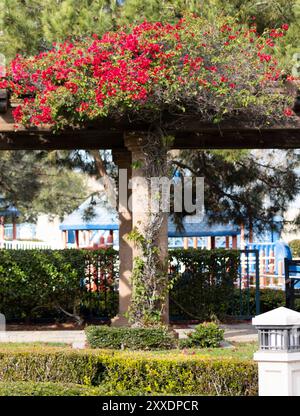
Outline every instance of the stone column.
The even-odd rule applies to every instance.
[[[226,249],[229,249],[230,245],[230,243],[229,236],[226,236],[225,239],[225,245]]]
[[[232,238],[232,249],[237,249],[237,235],[233,235]]]
[[[118,205],[119,221],[119,255],[120,259],[119,274],[119,311],[117,316],[112,319],[112,326],[128,326],[128,320],[125,315],[130,305],[131,297],[131,291],[132,293],[130,278],[132,270],[132,243],[126,240],[126,236],[132,229],[132,215],[128,203],[124,204],[123,198],[121,198]],[[128,202],[131,195],[131,190],[129,187],[129,182],[131,179],[132,170],[131,163],[132,165],[131,152],[124,150],[113,150],[113,159],[119,169],[126,169],[127,177],[122,177],[122,182],[126,180],[127,192],[127,202]]]
[[[132,228],[136,227],[139,231],[143,231],[143,225],[148,223],[150,204],[147,204],[148,190],[145,180],[145,174],[142,166],[145,156],[142,148],[145,142],[142,135],[135,135],[133,134],[125,136],[125,146],[131,151],[133,168],[132,171]],[[160,250],[160,257],[162,262],[165,262],[167,268],[168,250],[168,213],[163,213],[163,220],[157,240],[157,246]],[[169,311],[168,298],[164,310],[162,319],[165,324],[169,324]],[[139,249],[133,245],[133,259],[141,254]]]

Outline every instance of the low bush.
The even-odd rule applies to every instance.
[[[201,324],[200,324],[195,327],[195,331],[189,333],[187,339],[183,339],[180,343],[181,347],[190,347],[211,348],[215,348],[220,346],[220,344],[224,339],[224,330],[220,328],[216,323],[210,322],[206,322]]]
[[[88,344],[93,348],[127,349],[140,350],[153,350],[168,349],[176,347],[176,339],[174,334],[168,331],[168,329],[164,327],[154,328],[129,328],[123,327],[117,328],[105,326],[90,326],[85,329]]]
[[[33,351],[0,353],[0,382],[23,382],[77,384],[98,387],[105,387],[109,391],[119,394],[135,391],[141,394],[149,394],[153,393],[162,394],[228,395],[232,396],[241,395],[257,395],[257,364],[253,361],[233,359],[215,359],[199,357],[191,355],[156,357],[148,357],[147,353],[100,351],[61,351],[57,350],[38,353]]]

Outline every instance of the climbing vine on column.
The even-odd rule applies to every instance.
[[[168,160],[168,151],[172,142],[172,138],[163,134],[162,130],[156,127],[144,137],[140,145],[142,158],[137,167],[142,170],[143,176],[146,182],[145,209],[146,211],[145,220],[137,227],[135,227],[128,237],[135,245],[138,249],[139,255],[134,258],[134,265],[132,275],[132,299],[129,314],[129,319],[132,324],[139,326],[155,325],[161,322],[163,313],[166,307],[168,291],[167,256],[164,255],[159,247],[158,240],[164,221],[168,215],[167,210],[168,202],[161,186],[157,188],[153,195],[153,178],[160,179],[160,178],[171,179],[171,164]]]

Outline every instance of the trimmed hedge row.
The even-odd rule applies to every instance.
[[[21,381],[67,383],[94,386],[105,386],[116,394],[127,391],[137,391],[141,394],[154,393],[163,394],[228,395],[232,396],[247,395],[257,395],[258,376],[256,363],[244,360],[228,359],[211,359],[191,356],[155,358],[134,353],[92,352],[85,351],[81,352],[61,351],[56,350],[51,352],[11,352],[0,353],[0,382],[17,382]]]
[[[0,250],[0,312],[5,314],[7,320],[32,320],[46,317],[52,319],[66,318],[65,311],[74,318],[78,317],[93,315],[115,316],[118,309],[118,294],[114,289],[115,279],[118,275],[118,253],[112,249],[104,250],[88,250],[68,249],[66,250]],[[95,290],[97,282],[99,291]],[[94,290],[89,291],[91,286]]]
[[[167,328],[162,327],[160,328],[133,328],[119,327],[119,328],[103,326],[90,326],[85,329],[86,336],[89,346],[93,348],[127,349],[140,350],[154,350],[171,349],[177,347],[177,341],[173,333],[168,331]]]
[[[118,310],[118,294],[114,287],[118,276],[118,252],[111,249],[107,250],[87,250],[69,249],[67,250],[0,250],[0,312],[4,313],[8,321],[18,320],[37,321],[46,318],[50,320],[66,320],[67,316],[78,319],[100,316],[109,318],[115,316]],[[184,316],[186,309],[203,320],[210,319],[213,314],[221,318],[227,311],[230,298],[233,296],[233,282],[236,277],[239,261],[239,252],[235,250],[225,250],[219,249],[213,250],[178,249],[169,251],[169,263],[170,279],[176,281],[170,295],[170,314]],[[187,315],[188,320],[192,316]]]
[[[104,317],[109,318],[115,316],[118,310],[118,294],[115,285],[118,274],[118,252],[111,250],[85,250],[70,249],[66,250],[0,250],[0,312],[5,314],[7,321],[22,321],[65,320],[70,318],[79,320],[83,318]],[[236,289],[233,283],[237,276],[239,263],[239,252],[235,250],[198,250],[191,248],[187,250],[178,249],[169,251],[169,278],[175,283],[170,291],[170,317],[176,319],[187,319],[210,320],[215,316],[221,319],[229,315],[234,316],[239,314],[241,298],[243,301],[242,310],[248,310],[247,293]],[[265,312],[285,304],[284,292],[270,289],[261,289],[261,311]],[[255,315],[255,290],[250,290],[249,315]],[[87,290],[93,285],[96,279],[98,284],[98,290]]]

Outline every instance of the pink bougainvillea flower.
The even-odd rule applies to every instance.
[[[16,123],[20,123],[22,119],[23,115],[22,107],[23,106],[19,105],[17,107],[12,110],[12,112],[14,119]]]
[[[284,111],[284,115],[288,117],[293,116],[294,114],[293,110],[290,108],[286,108]]]

